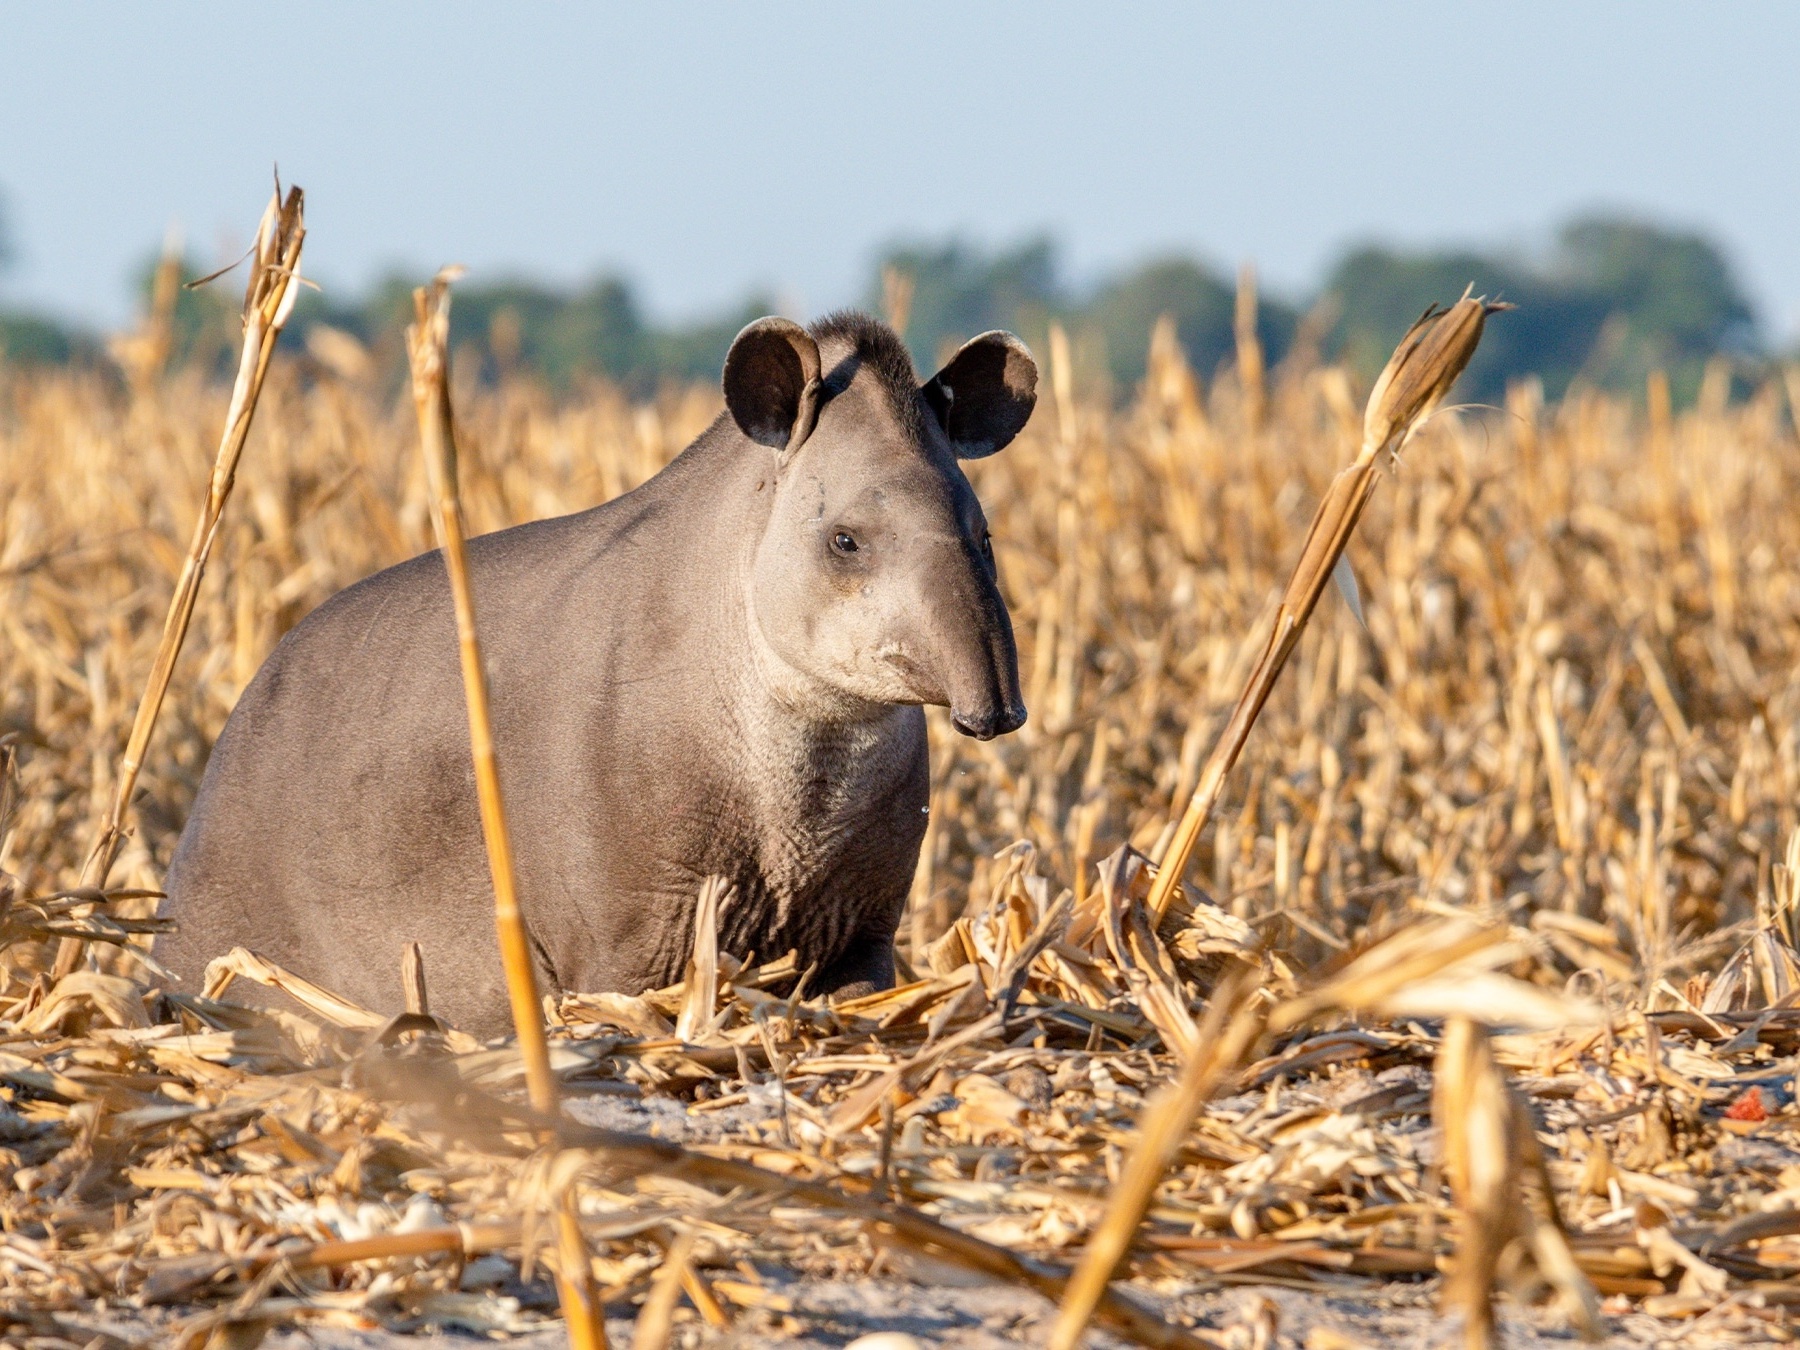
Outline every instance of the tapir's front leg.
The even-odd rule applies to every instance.
[[[836,1000],[858,997],[894,987],[896,980],[894,945],[894,928],[890,923],[861,929],[832,963],[820,972],[806,992],[808,996],[826,995]]]

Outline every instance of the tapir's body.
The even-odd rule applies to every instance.
[[[521,899],[544,989],[636,991],[677,980],[692,945],[697,889],[708,874],[724,875],[738,890],[719,922],[724,949],[772,958],[795,949],[820,993],[892,984],[892,942],[926,824],[929,773],[922,702],[948,702],[965,729],[988,736],[1022,721],[1010,626],[993,579],[980,512],[932,405],[899,377],[892,335],[863,319],[818,332],[812,407],[773,429],[758,422],[757,379],[791,380],[786,358],[727,370],[728,415],[642,488],[590,511],[474,539],[468,554]],[[479,1035],[503,1030],[508,1020],[473,773],[451,598],[441,557],[433,552],[369,578],[325,603],[284,639],[247,690],[219,740],[169,874],[167,912],[180,926],[156,954],[193,987],[208,960],[240,944],[379,1011],[399,1009],[401,945],[422,943],[433,1010]],[[863,484],[837,482],[855,454],[871,456]]]

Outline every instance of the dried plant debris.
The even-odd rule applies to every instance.
[[[1059,408],[976,474],[1021,638],[1032,723],[992,744],[935,736],[931,818],[893,991],[827,1004],[787,955],[698,944],[683,985],[638,995],[564,994],[545,1000],[562,1120],[532,1110],[516,1046],[479,1043],[421,1009],[361,1008],[252,952],[221,952],[205,988],[175,988],[145,959],[159,878],[213,736],[270,645],[338,586],[430,546],[430,508],[411,423],[392,402],[400,358],[338,336],[268,380],[106,889],[80,884],[197,514],[229,395],[188,369],[117,384],[94,372],[0,373],[0,1295],[0,1341],[33,1346],[252,1345],[261,1336],[459,1328],[485,1336],[557,1336],[558,1212],[573,1203],[614,1344],[850,1340],[849,1291],[968,1287],[969,1307],[1011,1308],[998,1338],[1045,1345],[1073,1288],[1093,1302],[1088,1344],[1345,1346],[1392,1339],[1377,1315],[1454,1313],[1465,1338],[1564,1334],[1758,1345],[1790,1340],[1800,1281],[1800,1009],[1795,880],[1800,864],[1800,450],[1776,385],[1730,405],[1722,371],[1681,414],[1578,393],[1556,408],[1520,385],[1503,417],[1418,416],[1444,395],[1437,379],[1389,380],[1391,417],[1366,428],[1348,372],[1292,366],[1206,383],[1165,331],[1140,398],[1120,409],[1052,370]],[[670,389],[646,404],[601,387],[560,403],[518,378],[483,387],[458,353],[453,379],[469,532],[591,504],[642,482],[717,412],[713,393]],[[1340,466],[1411,435],[1406,460],[1367,501],[1348,549],[1363,613],[1321,597],[1218,794],[1182,878],[1160,868],[1213,747],[1269,645],[1281,593]],[[1143,1222],[1109,1231],[1108,1207],[1135,1190]],[[83,967],[52,979],[58,943],[82,944]],[[408,933],[367,959],[401,963]]]
[[[551,1059],[577,1118],[651,1121],[649,1134],[565,1123],[549,1144],[522,1098],[523,1064],[511,1046],[458,1046],[427,1018],[381,1018],[338,999],[260,1011],[197,995],[158,1000],[129,978],[66,1000],[83,1005],[81,1035],[16,1027],[0,1045],[1,1137],[13,1185],[0,1207],[0,1264],[11,1304],[75,1319],[115,1301],[209,1309],[205,1325],[292,1320],[335,1326],[530,1328],[555,1312],[544,1280],[558,1198],[573,1188],[603,1301],[670,1322],[679,1312],[723,1328],[742,1310],[782,1306],[779,1272],[1021,1283],[1053,1298],[1102,1214],[1140,1120],[1197,1045],[1237,1062],[1229,1095],[1201,1105],[1167,1141],[1147,1215],[1118,1272],[1149,1288],[1266,1283],[1325,1291],[1451,1273],[1484,1318],[1491,1282],[1564,1294],[1578,1321],[1636,1302],[1663,1316],[1702,1316],[1731,1298],[1774,1318],[1792,1300],[1800,1259],[1800,1137],[1790,1091],[1800,1011],[1613,1013],[1588,1024],[1489,1034],[1464,1019],[1349,1017],[1343,1010],[1401,965],[1431,988],[1430,962],[1462,969],[1476,932],[1454,919],[1402,931],[1308,993],[1274,994],[1252,949],[1213,1008],[1257,1007],[1265,1043],[1203,1025],[1209,1000],[1170,951],[1180,942],[1147,932],[1144,896],[1099,886],[1094,901],[1126,912],[1079,929],[1025,857],[985,909],[963,920],[964,962],[891,991],[834,1005],[772,993],[795,975],[790,961],[747,967],[716,951],[708,988],[561,1000]],[[1145,1345],[1207,1344],[1122,1288],[1097,1314],[1113,1333]],[[1160,979],[1184,1023],[1166,1030],[1145,1013],[1142,991]],[[236,979],[306,991],[279,968],[238,958]],[[691,1042],[667,1028],[672,1013],[707,1029]],[[1528,949],[1528,937],[1503,932],[1485,950]]]

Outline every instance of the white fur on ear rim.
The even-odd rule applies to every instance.
[[[1037,367],[1026,345],[1012,334],[997,330],[980,335],[964,344],[940,372],[922,386],[922,395],[960,458],[971,459],[993,454],[1009,443],[1028,422],[1036,402]]]
[[[804,442],[816,425],[822,384],[821,363],[816,341],[800,326],[787,319],[772,316],[756,320],[738,333],[727,355],[722,380],[727,407],[738,426],[751,440],[779,451],[784,459]]]

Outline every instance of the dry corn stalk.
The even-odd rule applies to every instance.
[[[1522,1182],[1522,1166],[1503,1081],[1484,1036],[1474,1023],[1458,1017],[1447,1026],[1436,1068],[1433,1106],[1443,1141],[1443,1169],[1459,1214],[1456,1263],[1445,1291],[1446,1299],[1461,1306],[1465,1320],[1465,1343],[1472,1350],[1484,1350],[1494,1342],[1494,1319],[1491,1298],[1502,1254],[1519,1232],[1518,1198]]]
[[[304,231],[302,190],[295,185],[283,199],[278,184],[259,224],[243,307],[243,347],[228,412],[202,508],[166,616],[163,631],[119,767],[113,798],[82,871],[81,885],[103,888],[123,838],[123,822],[197,601],[201,581],[235,480],[235,476],[275,345],[298,296]],[[85,944],[71,937],[60,945],[54,969],[57,978],[72,971],[80,960]]]
[[[688,1273],[694,1244],[694,1231],[685,1228],[679,1231],[667,1249],[663,1262],[652,1281],[650,1290],[641,1307],[633,1334],[632,1350],[662,1350],[670,1343],[674,1313]]]
[[[1191,1053],[1185,1056],[1180,1077],[1146,1103],[1133,1147],[1105,1215],[1083,1250],[1082,1259],[1069,1279],[1049,1341],[1050,1350],[1075,1350],[1120,1263],[1125,1257],[1155,1191],[1185,1139],[1196,1115],[1225,1077],[1238,1067],[1262,1032],[1265,1007],[1257,998],[1253,978],[1232,978],[1214,997]]]
[[[381,1027],[387,1019],[272,962],[243,947],[236,947],[209,962],[205,970],[201,996],[210,999],[220,999],[236,979],[243,978],[286,994],[314,1016],[333,1026],[366,1032]]]
[[[481,819],[495,893],[496,926],[512,1012],[532,1105],[541,1114],[554,1117],[558,1110],[556,1085],[551,1070],[528,937],[518,903],[515,873],[493,741],[487,687],[468,576],[448,378],[449,284],[459,272],[446,268],[429,285],[414,291],[415,320],[406,333],[414,399],[431,498],[434,532],[445,561],[452,590]],[[558,1290],[571,1345],[577,1350],[599,1350],[606,1345],[604,1321],[593,1284],[591,1266],[573,1206],[573,1193],[565,1191],[557,1206],[559,1246]]]
[[[1577,1265],[1561,1226],[1529,1110],[1506,1080],[1484,1028],[1468,1018],[1454,1017],[1447,1024],[1434,1075],[1433,1112],[1443,1138],[1443,1169],[1459,1214],[1456,1262],[1444,1292],[1447,1300],[1462,1306],[1465,1322],[1465,1344],[1472,1350],[1485,1350],[1496,1342],[1492,1297],[1507,1249],[1516,1242],[1527,1248],[1538,1269],[1558,1291],[1581,1332],[1591,1340],[1598,1335],[1598,1306],[1592,1287]],[[1534,1184],[1549,1214],[1546,1220],[1534,1212],[1526,1192]]]
[[[1503,927],[1481,925],[1464,918],[1449,918],[1409,925],[1355,957],[1316,990],[1285,1002],[1271,1014],[1270,1023],[1274,1031],[1288,1031],[1329,1010],[1392,1018],[1469,1016],[1486,1024],[1538,1029],[1604,1024],[1604,1012],[1590,1003],[1521,981],[1496,970],[1529,954]]]
[[[179,232],[171,228],[165,239],[164,248],[154,274],[150,303],[141,326],[134,331],[118,335],[108,341],[108,351],[123,371],[134,393],[141,395],[155,386],[164,373],[172,346],[174,310],[178,297],[182,267],[182,247]]]
[[[1466,1002],[1465,988],[1474,988],[1496,1020],[1567,1026],[1597,1019],[1595,1011],[1572,999],[1562,999],[1484,968],[1522,953],[1502,929],[1449,919],[1402,930],[1354,959],[1319,989],[1267,1007],[1249,986],[1228,981],[1213,999],[1177,1083],[1146,1105],[1122,1176],[1071,1280],[1051,1342],[1055,1350],[1074,1350],[1098,1299],[1126,1254],[1161,1179],[1205,1101],[1248,1052],[1265,1029],[1289,1032],[1322,1013],[1399,1011],[1412,1017],[1455,1016]],[[1530,1229],[1533,1248],[1553,1252],[1538,1263],[1547,1274],[1556,1268],[1553,1250],[1560,1226],[1551,1235]],[[1539,1159],[1537,1174],[1546,1199],[1551,1193]]]
[[[884,315],[889,325],[903,339],[909,323],[916,282],[913,274],[891,264],[884,264],[881,270]]]
[[[723,877],[709,875],[701,884],[695,919],[694,947],[686,969],[684,999],[676,1021],[675,1034],[685,1042],[698,1043],[710,1038],[713,1030],[719,971],[718,932],[719,915],[733,902],[735,891]]]
[[[1245,428],[1253,434],[1262,431],[1267,404],[1265,358],[1257,327],[1258,306],[1256,272],[1253,264],[1246,262],[1240,268],[1234,308],[1234,334],[1237,358],[1237,371]]]
[[[1378,481],[1382,451],[1398,451],[1413,431],[1434,411],[1476,350],[1487,314],[1508,307],[1466,294],[1446,312],[1427,311],[1403,338],[1375,384],[1365,411],[1362,446],[1356,460],[1335,477],[1313,518],[1299,560],[1283,594],[1268,642],[1209,758],[1166,852],[1148,904],[1159,923],[1169,906],[1191,854],[1256,719],[1302,633]]]
[[[1771,870],[1771,891],[1758,897],[1756,924],[1750,936],[1711,979],[1699,1009],[1707,1014],[1790,1006],[1795,991],[1800,988],[1800,881],[1800,828],[1790,833],[1783,863],[1774,864]]]

